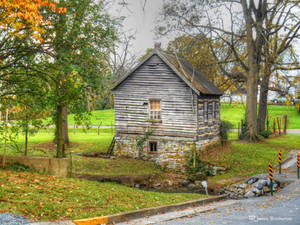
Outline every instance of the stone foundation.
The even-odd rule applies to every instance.
[[[181,171],[185,169],[188,163],[194,142],[196,145],[196,150],[201,151],[209,146],[219,143],[219,137],[214,136],[210,139],[194,141],[190,139],[169,137],[159,137],[151,136],[148,140],[144,142],[143,146],[143,150],[140,154],[136,144],[138,138],[142,138],[141,136],[133,135],[120,135],[116,137],[116,148],[114,152],[118,156],[126,156],[134,158],[139,158],[141,153],[141,158],[153,161],[160,166]],[[153,142],[157,142],[157,152],[150,152],[149,147],[149,142]]]

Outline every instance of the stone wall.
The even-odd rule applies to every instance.
[[[218,96],[201,95],[198,98],[198,139],[204,141],[208,139],[212,139],[216,138],[219,134],[220,122],[220,100]],[[207,110],[205,110],[204,103],[207,103]],[[208,118],[206,120],[205,118],[205,114],[208,114]],[[215,107],[213,111],[213,103],[215,103]]]
[[[69,159],[63,158],[59,159],[59,158],[36,157],[22,156],[12,156],[8,155],[7,157],[6,155],[6,164],[10,164],[11,165],[15,163],[18,163],[24,165],[28,167],[32,170],[57,176],[62,177],[66,177],[68,174]],[[0,155],[0,162],[2,166],[3,155]]]
[[[196,147],[198,151],[202,151],[202,149],[219,142],[219,137],[214,137],[210,139],[195,141],[189,139],[169,137],[159,137],[151,136],[148,140],[144,142],[144,145],[142,158],[147,160],[151,160],[160,166],[165,167],[179,171],[183,171],[186,167],[188,163],[192,149],[193,144],[196,143]],[[141,138],[140,136],[132,135],[120,135],[116,137],[116,145],[115,154],[118,156],[126,156],[134,158],[139,158],[139,151],[136,146],[137,138]],[[149,152],[149,141],[157,141],[157,152]]]

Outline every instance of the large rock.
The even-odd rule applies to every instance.
[[[270,192],[270,180],[263,177],[252,177],[247,180],[243,183],[238,185],[232,185],[228,188],[223,190],[223,193],[228,195],[229,197],[234,199],[247,197],[245,198],[254,197],[258,197]],[[276,191],[280,185],[280,183],[276,181],[272,181],[274,182],[273,186],[273,190]]]
[[[248,179],[245,183],[249,184],[250,185],[258,181],[260,179],[256,177],[252,177]]]
[[[255,197],[255,193],[253,191],[249,190],[244,196],[248,198]]]

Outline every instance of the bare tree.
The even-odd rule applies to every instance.
[[[137,61],[137,56],[130,51],[130,49],[132,46],[132,41],[134,40],[134,36],[135,35],[131,34],[128,35],[124,33],[119,35],[119,42],[118,42],[111,47],[110,52],[110,56],[111,57],[107,58],[107,63],[112,73],[114,78],[117,79],[121,77],[123,75],[129,70],[130,70]]]
[[[279,16],[286,13],[287,8],[278,1],[256,0],[229,0],[225,1],[187,0],[183,1],[175,0],[165,3],[161,19],[165,23],[157,29],[160,34],[165,34],[175,30],[199,39],[199,36],[208,37],[213,40],[210,45],[211,50],[218,63],[218,65],[223,74],[231,79],[236,79],[246,82],[247,86],[247,101],[246,113],[248,138],[251,142],[257,140],[258,133],[257,120],[257,97],[259,80],[263,65],[266,60],[264,53],[268,51],[268,38],[270,26],[266,26],[271,17],[276,22]],[[285,30],[289,25],[290,31],[290,37],[296,37],[298,30],[293,27],[298,26],[299,20],[295,14],[296,22],[291,25],[280,20],[277,25],[270,34],[280,36],[280,27]],[[299,1],[282,1],[288,2],[295,7],[299,7]],[[214,48],[215,41],[224,43],[218,48]],[[293,39],[287,37],[286,44],[291,45]],[[280,43],[285,41],[283,38]]]
[[[295,40],[299,38],[300,21],[299,14],[299,5],[300,1],[283,1],[277,0],[272,3],[274,4],[269,4],[268,13],[264,21],[264,33],[265,43],[263,49],[263,60],[260,81],[259,111],[258,114],[258,130],[262,132],[265,128],[265,121],[267,113],[267,98],[269,90],[277,91],[283,95],[287,95],[291,84],[287,78],[289,76],[282,73],[285,71],[300,69],[300,65],[294,52],[293,46],[292,45]],[[277,75],[276,83],[272,82],[270,87],[270,79],[273,74],[273,78]],[[289,85],[283,88],[282,83],[289,83]],[[283,74],[280,76],[277,74]]]

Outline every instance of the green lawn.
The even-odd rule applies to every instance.
[[[288,124],[288,129],[300,129],[300,115],[296,110],[295,106],[273,105],[268,105],[268,110],[270,118],[271,119],[275,118],[277,116],[281,116],[285,114],[287,114],[289,123]],[[239,104],[231,104],[233,105],[225,104],[221,104],[221,119],[224,120],[231,122],[234,126],[234,128],[238,128],[238,124],[243,118],[244,120],[245,112],[245,105]]]
[[[73,128],[69,128],[69,136],[70,140],[73,144],[71,150],[74,152],[86,153],[97,152],[106,152],[111,142],[114,135],[114,130],[111,128],[101,128],[98,136],[98,131],[95,127],[85,131],[79,127],[75,131],[75,135]],[[37,134],[29,136],[29,155],[55,155],[55,147],[52,142],[54,138],[54,130],[50,129],[48,134],[48,129],[41,129]],[[16,141],[16,145],[8,142],[8,154],[14,155],[18,155],[23,154],[24,144],[24,136],[20,134]]]
[[[43,175],[37,173],[23,172],[17,172],[0,169],[0,206],[1,212],[9,212],[27,217],[34,220],[79,219],[105,215],[145,208],[181,202],[195,199],[204,198],[205,196],[199,194],[183,193],[163,193],[144,191],[112,183],[103,183],[95,181],[82,180],[73,178],[61,178]]]
[[[255,174],[264,173],[268,172],[268,163],[271,162],[275,166],[278,161],[278,151],[281,150],[284,159],[289,151],[295,149],[300,149],[300,135],[286,135],[284,136],[267,139],[263,142],[257,143],[233,142],[227,146],[223,148],[219,148],[212,151],[209,155],[205,157],[205,160],[217,165],[224,166],[229,170],[225,174],[216,176],[210,179],[213,183],[220,179],[226,179],[234,177],[239,177],[244,178]]]
[[[102,125],[109,126],[113,126],[114,124],[114,109],[109,109],[105,110],[96,110],[91,112],[90,123],[92,125],[97,126],[101,124]],[[72,114],[68,116],[68,121],[69,125],[74,125],[75,123],[73,114]]]

